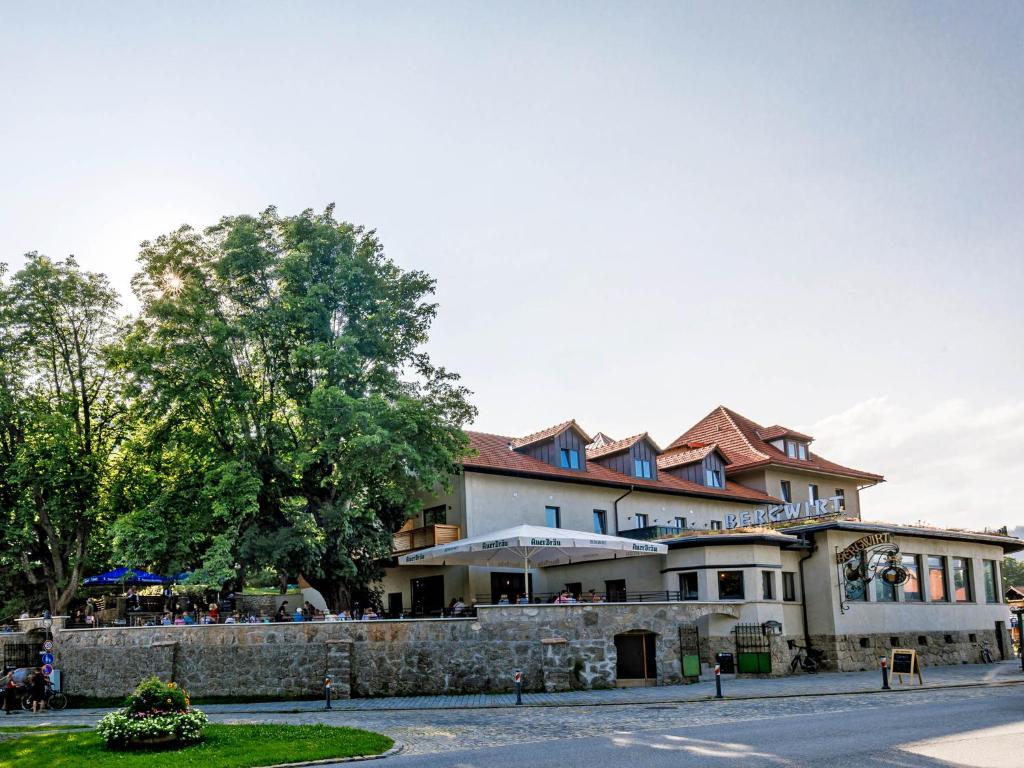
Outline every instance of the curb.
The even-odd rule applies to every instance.
[[[334,706],[331,711],[350,713],[371,714],[393,712],[430,712],[462,710],[553,708],[623,706],[652,706],[662,704],[690,704],[720,701],[739,701],[771,699],[804,698],[892,693],[910,693],[951,689],[991,687],[1004,687],[1024,684],[1024,679],[995,682],[957,683],[939,685],[893,688],[887,692],[879,688],[858,690],[787,693],[773,693],[754,695],[726,695],[720,700],[709,694],[700,698],[664,699],[645,701],[630,700],[591,702],[525,702],[520,706],[504,703],[498,703],[461,707],[405,707],[349,708]],[[253,715],[266,714],[303,714],[322,710],[298,710],[283,709],[257,711],[237,710],[211,714]],[[307,762],[287,765],[308,765]]]
[[[329,758],[316,760],[295,762],[265,766],[259,768],[299,768],[305,766],[319,766],[362,761],[377,760],[393,756],[399,754],[404,748],[404,744],[400,742],[395,741],[392,747],[384,752],[375,755],[371,755],[347,757]]]

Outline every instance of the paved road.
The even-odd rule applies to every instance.
[[[975,768],[1011,768],[1024,765],[1024,686],[995,689],[911,693],[885,697],[827,697],[757,702],[685,704],[666,709],[616,708],[517,711],[473,725],[484,738],[474,735],[469,741],[493,740],[495,747],[460,749],[457,730],[470,724],[444,718],[430,722],[429,745],[412,740],[411,724],[381,723],[382,729],[407,740],[407,753],[388,761],[395,768],[457,767],[462,768],[564,768],[568,766],[702,766],[772,766],[875,766],[917,768],[954,765]],[[437,743],[440,731],[453,735],[446,746]],[[370,726],[361,719],[354,724]]]

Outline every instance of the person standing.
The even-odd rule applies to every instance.
[[[32,712],[37,713],[45,709],[45,701],[46,685],[47,679],[40,666],[29,679],[29,694],[32,705]]]
[[[14,675],[13,670],[0,678],[0,694],[3,698],[3,704],[5,712],[7,716],[18,712],[20,701],[19,703],[18,689],[14,681]]]

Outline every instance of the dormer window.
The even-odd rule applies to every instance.
[[[719,488],[723,487],[721,470],[717,469],[706,469],[705,474],[705,483],[706,487]]]
[[[641,478],[650,479],[652,475],[651,461],[647,460],[636,459],[634,462],[634,473],[636,477]]]
[[[807,444],[788,440],[786,441],[786,453],[789,458],[794,458],[804,460],[808,459]]]
[[[563,448],[560,451],[560,466],[564,468],[575,469],[579,469],[580,467],[578,450]]]

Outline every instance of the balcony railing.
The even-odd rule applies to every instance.
[[[435,524],[428,526],[396,532],[393,536],[393,555],[399,555],[433,546],[457,541],[460,537],[460,526],[443,524]]]
[[[638,528],[621,530],[618,535],[622,537],[641,540],[651,540],[655,539],[680,536],[687,530],[676,526],[659,526],[655,525]]]

